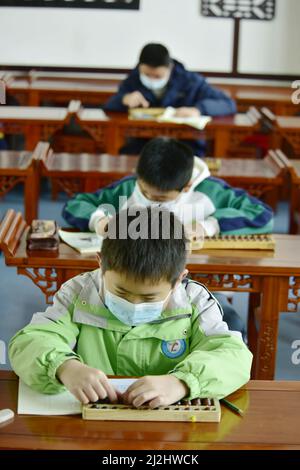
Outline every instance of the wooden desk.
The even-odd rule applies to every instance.
[[[171,123],[164,123],[148,120],[129,120],[127,114],[117,113],[110,113],[107,118],[100,109],[83,109],[79,101],[71,101],[68,108],[5,106],[0,109],[0,124],[4,133],[11,134],[24,134],[26,141],[25,150],[32,150],[40,139],[48,141],[50,137],[62,130],[65,125],[69,123],[72,115],[77,123],[94,141],[101,152],[106,152],[112,155],[118,155],[127,138],[133,137],[150,139],[159,135],[163,135],[175,138],[191,140],[204,139],[213,140],[214,144],[213,156],[229,157],[231,152],[246,152],[247,148],[240,150],[240,146],[246,138],[259,131],[260,127],[260,114],[253,109],[246,113],[232,116],[213,118],[202,132],[190,126]],[[78,149],[86,148],[86,137],[84,142],[78,142]],[[72,151],[77,151],[76,144],[71,142]]]
[[[0,151],[0,197],[3,197],[14,188],[17,184],[22,183],[24,184],[24,205],[25,219],[29,225],[33,219],[37,218],[38,210],[39,184],[39,174],[37,173],[37,169],[35,152],[21,151],[23,152],[9,151]]]
[[[97,106],[104,105],[110,97],[114,95],[117,91],[118,81],[105,79],[99,80],[78,80],[67,78],[48,78],[36,77],[31,80],[26,78],[12,80],[7,87],[7,93],[17,99],[20,104],[24,106],[41,106],[45,101],[55,105],[65,106],[70,100],[80,100],[83,104]]]
[[[116,123],[111,120],[101,109],[93,108],[95,109],[88,109],[80,108],[77,112],[75,117],[77,124],[97,143],[97,148],[104,152],[115,155],[111,150],[115,148],[115,144],[114,141],[116,137]]]
[[[253,250],[234,250],[229,253],[225,250],[204,250],[200,252],[195,252],[187,259],[187,268],[194,279],[203,284],[213,291],[225,290],[250,292],[250,303],[248,317],[248,336],[249,346],[254,355],[253,377],[260,379],[270,379],[274,378],[279,316],[280,312],[295,312],[300,302],[300,256],[295,257],[295,252],[299,253],[300,241],[300,236],[282,235],[274,235],[276,242],[276,248],[274,253],[268,252],[260,252]],[[258,322],[259,328],[258,332],[256,326]]]
[[[138,157],[122,156],[116,158],[107,154],[87,154],[53,153],[48,143],[39,143],[34,150],[34,160],[38,160],[34,177],[34,169],[27,158],[28,166],[25,165],[24,153],[12,152],[2,152],[0,159],[0,180],[3,186],[0,194],[5,195],[17,182],[28,180],[28,185],[25,184],[25,217],[28,223],[38,215],[38,200],[39,180],[40,176],[50,177],[55,184],[53,194],[55,198],[60,188],[71,197],[78,191],[93,191],[105,186],[116,180],[134,172]],[[266,202],[275,207],[278,197],[278,190],[283,184],[284,180],[285,166],[272,150],[267,157],[262,161],[250,159],[222,159],[220,169],[212,172],[215,176],[223,178],[230,184],[244,188],[257,197],[263,198]]]
[[[283,148],[289,157],[300,158],[300,117],[292,116],[294,117],[284,116],[276,116],[275,129],[277,132],[279,141],[274,143],[277,144],[277,148],[280,144],[280,148]],[[284,144],[288,145],[288,149],[285,149]],[[291,149],[291,151],[288,150]]]
[[[276,241],[276,252],[249,250],[205,250],[193,252],[187,259],[187,267],[192,277],[205,285],[212,291],[226,291],[247,292],[251,294],[248,323],[249,346],[255,357],[253,368],[253,377],[261,379],[270,379],[274,378],[279,316],[280,312],[295,312],[300,302],[300,236],[284,235],[275,235]],[[17,267],[17,272],[30,278],[41,290],[49,303],[55,293],[64,282],[80,273],[98,268],[97,256],[93,254],[81,254],[62,242],[58,254],[45,254],[45,252],[27,253],[26,248],[26,236],[28,229],[21,215],[16,215],[13,211],[9,211],[0,226],[0,246],[4,253],[6,265]],[[256,331],[256,319],[260,330]]]
[[[123,177],[135,173],[138,157],[121,155],[117,157],[106,154],[93,154],[83,153],[79,154],[63,153],[53,153],[49,145],[44,142],[44,148],[40,158],[41,168],[40,172],[44,176],[49,177],[57,182],[59,188],[64,191],[72,198],[76,192],[83,191],[92,192],[111,183]],[[233,186],[244,188],[254,196],[262,199],[274,208],[278,202],[278,190],[283,186],[285,179],[287,158],[279,151],[270,151],[263,160],[230,158],[220,159],[221,164],[219,169],[211,171],[212,175],[223,179]],[[205,161],[209,164],[215,160],[209,158]]]
[[[34,148],[40,140],[44,140],[48,141],[56,132],[69,122],[71,115],[77,112],[80,106],[80,103],[74,101],[70,103],[68,108],[31,107],[9,106],[4,106],[0,107],[0,121],[1,129],[4,134],[25,134],[25,150],[33,150]]]
[[[141,120],[135,120],[129,119],[127,114],[123,113],[107,113],[110,119],[111,129],[111,134],[108,140],[107,153],[114,155],[119,155],[119,149],[124,145],[127,138],[132,137],[150,139],[162,135],[174,138],[190,140],[207,139],[212,139],[214,142],[214,147],[213,156],[220,156],[225,157],[229,156],[230,150],[235,149],[249,136],[260,129],[259,116],[253,109],[247,113],[231,116],[214,118],[207,125],[203,131],[198,130],[188,125],[162,122],[158,122],[149,119]],[[85,110],[85,114],[76,116],[80,125],[95,140],[103,139],[103,135],[101,131],[105,122],[102,117],[92,110]]]
[[[180,139],[199,139],[200,131],[189,126],[183,125],[164,123],[159,123],[155,121],[146,120],[140,121],[132,120],[128,119],[127,113],[108,113],[108,119],[104,119],[100,110],[86,109],[77,114],[77,120],[79,125],[83,129],[96,141],[98,145],[108,153],[112,155],[119,155],[119,150],[124,144],[127,137],[141,137],[150,139],[157,136],[162,135]],[[108,133],[110,134],[108,138]]]
[[[247,89],[249,87],[245,86],[243,88],[239,86],[233,96],[237,103],[238,111],[241,112],[245,112],[250,106],[261,107],[268,107],[273,113],[277,115],[292,116],[300,112],[300,106],[292,103],[291,99],[294,89],[290,88],[282,88],[262,87],[258,87]]]
[[[244,158],[224,158],[220,159],[221,163],[219,170],[211,170],[212,175],[225,180],[229,184],[234,187],[240,187],[246,190],[252,195],[262,200],[274,208],[277,206],[279,191],[283,186],[286,180],[286,176],[288,168],[288,161],[285,155],[280,150],[270,150],[263,160]]]
[[[12,421],[0,425],[0,449],[46,449],[73,450],[86,449],[128,450],[145,449],[167,450],[258,449],[273,449],[290,450],[300,449],[300,435],[299,431],[300,413],[300,382],[284,382],[252,381],[229,397],[230,401],[245,410],[243,419],[223,406],[221,423],[202,423],[162,422],[158,423],[154,422],[102,422],[81,420],[80,415],[68,416],[44,416],[16,415]],[[16,414],[17,410],[18,379],[12,372],[0,371],[0,408],[11,408]]]
[[[115,94],[120,83],[127,76],[124,74],[98,73],[42,72],[33,71],[26,74],[22,72],[17,73],[16,71],[3,74],[10,78],[7,84],[7,94],[18,100],[21,105],[40,106],[45,101],[55,104],[64,105],[70,100],[75,99],[82,101],[84,104],[95,105],[95,106],[105,104],[111,96]],[[295,115],[299,110],[299,106],[294,105],[291,101],[291,95],[294,90],[287,86],[276,86],[246,85],[242,82],[239,84],[229,84],[222,82],[212,81],[208,77],[208,81],[213,86],[224,91],[236,101],[239,114],[240,113],[246,112],[249,106],[267,106],[274,113],[280,115]]]
[[[290,209],[290,233],[300,233],[300,160],[292,159],[290,162],[290,169],[289,167],[291,178],[291,188]]]
[[[300,116],[279,116],[274,114],[267,108],[262,108],[261,111],[262,118],[262,122],[271,130],[271,148],[279,148],[283,150],[290,158],[300,158]]]
[[[117,157],[106,154],[93,154],[83,153],[79,154],[63,153],[52,153],[49,151],[44,159],[40,161],[40,172],[41,176],[49,177],[57,186],[56,192],[53,195],[55,199],[59,190],[64,191],[69,197],[73,197],[77,192],[93,192],[112,183],[112,182],[120,179],[127,175],[134,174],[137,163],[138,157],[122,155]]]

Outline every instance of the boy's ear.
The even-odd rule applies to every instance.
[[[175,284],[174,289],[176,289],[182,281],[188,274],[189,271],[186,269],[183,270]]]
[[[188,269],[184,269],[184,270],[181,274],[179,278],[180,280],[180,282],[187,276],[189,272]]]
[[[184,187],[182,190],[182,192],[188,192],[190,189],[192,185],[192,181],[190,180]]]

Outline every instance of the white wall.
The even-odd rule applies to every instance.
[[[140,11],[110,10],[54,9],[0,8],[0,64],[15,65],[25,65],[130,68],[135,65],[139,51],[144,44],[151,41],[162,42],[168,46],[173,56],[184,62],[189,69],[230,73],[233,32],[233,21],[225,19],[213,19],[205,18],[200,15],[200,0],[141,0]],[[242,24],[240,53],[241,61],[240,72],[284,73],[300,73],[300,68],[296,48],[300,38],[300,29],[297,24],[300,13],[300,0],[277,0],[279,7],[276,21],[269,22],[247,21]]]
[[[268,22],[252,21],[243,21],[241,27],[239,63],[239,72],[244,73],[283,74],[299,75],[300,79],[300,0],[277,0],[277,9],[276,16],[273,21]]]

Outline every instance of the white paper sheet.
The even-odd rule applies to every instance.
[[[167,122],[181,124],[185,124],[195,128],[199,130],[203,130],[207,124],[207,123],[211,121],[212,118],[209,116],[184,117],[177,117],[176,114],[176,109],[172,107],[167,107],[164,112],[163,115],[158,118],[157,119],[158,122]]]
[[[19,382],[18,405],[18,414],[47,415],[62,415],[81,414],[81,404],[69,391],[54,395],[42,394],[33,390],[20,380]],[[113,386],[123,394],[126,390],[136,379],[109,379]]]
[[[60,237],[64,242],[72,247],[81,253],[96,253],[101,251],[102,241],[103,243],[103,238],[95,233],[87,232],[70,232],[60,229],[59,232]]]

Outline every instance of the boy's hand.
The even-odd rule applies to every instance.
[[[181,118],[188,117],[199,117],[201,114],[200,110],[198,108],[194,107],[180,107],[176,109],[175,117],[183,117]]]
[[[149,107],[149,103],[145,98],[141,92],[137,91],[131,93],[129,93],[123,96],[122,103],[130,108],[134,108],[139,107],[147,108]]]
[[[105,374],[101,371],[83,364],[77,360],[70,359],[64,362],[57,370],[56,376],[75,397],[84,404],[86,404],[108,397],[111,403],[118,403],[118,398],[117,393],[108,380]]]
[[[185,225],[185,232],[186,236],[191,243],[196,244],[196,243],[200,245],[204,240],[205,235],[205,231],[201,223],[194,221],[192,223]]]
[[[140,407],[146,403],[150,408],[154,408],[171,404],[177,402],[188,394],[188,388],[185,383],[181,381],[172,375],[163,375],[159,376],[147,376],[143,377],[132,384],[123,395],[123,400],[125,404],[131,404],[136,407]]]
[[[110,219],[109,217],[104,217],[100,219],[95,228],[95,232],[100,236],[104,236],[105,232],[105,228],[108,223]]]

